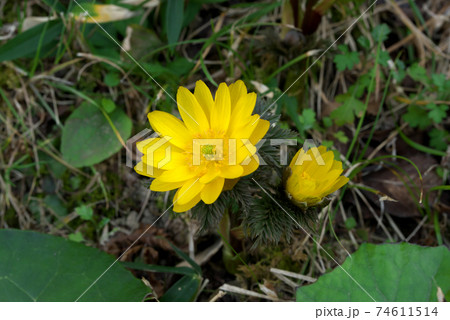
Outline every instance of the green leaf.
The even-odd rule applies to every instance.
[[[420,129],[424,129],[430,125],[431,125],[431,121],[428,117],[427,111],[426,110],[415,105],[410,105],[407,112],[402,117],[405,122],[409,123],[410,126],[414,128],[419,127]]]
[[[141,281],[133,277],[130,272],[121,267],[120,264],[113,264],[116,259],[94,248],[59,237],[28,231],[7,229],[0,231],[0,261],[0,301],[75,301],[92,284],[94,285],[81,297],[79,301],[141,301],[149,291]],[[112,265],[112,266],[102,277],[97,278]],[[93,284],[96,279],[99,281]]]
[[[170,242],[169,243],[170,245],[179,257],[183,259],[190,264],[195,271],[198,275],[201,275],[201,269],[199,265],[185,253]]]
[[[347,143],[349,140],[349,139],[345,134],[344,132],[340,130],[341,131],[336,132],[334,135],[335,138],[339,141],[343,143]]]
[[[391,59],[389,53],[386,51],[379,51],[379,56],[378,58],[380,65],[387,67],[388,65],[388,61]]]
[[[333,123],[331,118],[326,116],[322,118],[323,124],[325,128],[327,128],[331,127]]]
[[[138,270],[167,273],[172,273],[186,275],[195,275],[196,273],[192,268],[184,267],[161,266],[157,265],[153,265],[137,262],[121,262],[122,265],[128,268]]]
[[[446,76],[443,74],[432,74],[431,76],[433,84],[440,88],[444,87],[446,79]]]
[[[160,299],[161,302],[189,302],[194,301],[200,286],[201,282],[201,278],[197,275],[185,275],[179,280],[170,288],[167,291]]]
[[[348,94],[343,95],[338,95],[335,100],[338,102],[343,103],[339,107],[331,112],[330,117],[335,120],[336,124],[341,125],[348,123],[353,123],[355,115],[360,116],[362,112],[363,112],[365,108],[365,104]]]
[[[340,71],[344,71],[346,69],[351,70],[354,66],[360,62],[358,52],[349,52],[347,46],[343,45],[340,45],[339,48],[343,53],[344,54],[339,54],[335,56],[334,61],[338,70]]]
[[[284,106],[286,109],[286,111],[289,116],[294,122],[299,132],[304,132],[303,124],[302,124],[299,116],[298,115],[298,102],[296,98],[291,96],[285,95],[283,95],[280,100],[280,104]]]
[[[381,245],[363,244],[355,254],[345,260],[341,267],[349,274],[346,274],[339,266],[331,272],[320,277],[317,282],[311,285],[301,287],[297,290],[296,301],[333,302],[341,301],[352,302],[373,301],[368,294],[369,294],[378,302],[420,302],[437,301],[437,285],[442,289],[448,301],[450,297],[450,251],[445,247],[423,247],[406,243],[399,244],[385,244]],[[355,282],[356,280],[367,293],[358,286]],[[347,275],[353,276],[353,280]]]
[[[52,42],[57,40],[62,31],[63,25],[60,20],[56,20],[40,24],[24,32],[19,34],[2,46],[0,48],[0,62],[18,59],[34,54],[39,46],[39,44],[42,34],[42,38],[40,46],[42,48]],[[45,52],[41,51],[41,57]]]
[[[398,69],[398,70],[393,72],[393,78],[398,82],[396,83],[401,83],[404,78],[406,75],[405,67],[404,63],[400,60],[396,60],[396,62],[395,63]]]
[[[92,220],[93,216],[93,209],[90,207],[83,205],[76,208],[75,207],[75,212],[79,215],[81,219],[86,220]]]
[[[442,151],[446,151],[450,141],[450,135],[447,131],[443,130],[440,130],[436,128],[434,128],[429,132],[430,140],[430,146],[437,149]]]
[[[426,84],[428,80],[428,78],[426,70],[417,63],[416,62],[407,69],[407,73],[413,80],[421,82]]]
[[[302,124],[303,130],[307,130],[312,128],[314,125],[316,121],[316,113],[311,109],[304,109],[302,112],[301,116],[300,114],[300,123]]]
[[[169,44],[173,44],[177,42],[181,31],[183,21],[184,13],[184,0],[168,0],[167,3],[166,16],[165,18],[167,34],[168,42]],[[173,46],[172,49],[173,51]]]
[[[371,33],[373,38],[376,42],[380,41],[383,42],[388,39],[388,35],[389,35],[391,31],[388,25],[384,23],[380,25],[378,25],[373,29]]]
[[[121,145],[107,120],[100,110],[94,105],[84,102],[68,118],[64,126],[62,134],[61,151],[65,160],[72,165],[76,167],[80,167],[92,165],[100,162],[106,159],[121,149]],[[120,108],[116,108],[109,116],[124,141],[130,136],[132,124],[130,119]]]
[[[355,219],[353,217],[349,217],[349,218],[345,220],[345,227],[349,230],[353,229],[355,228],[357,224]]]
[[[116,72],[110,72],[106,74],[104,78],[104,82],[107,86],[112,87],[117,86],[120,82],[120,78],[118,73]]]
[[[431,103],[425,106],[425,108],[429,110],[430,110],[427,117],[434,121],[434,123],[438,124],[442,122],[442,120],[446,118],[447,114],[446,113],[449,107],[448,106],[443,104],[439,105],[433,104],[435,103]]]
[[[67,209],[64,205],[64,204],[56,195],[52,194],[53,195],[48,195],[44,198],[44,202],[46,206],[50,209],[57,215],[61,217],[63,217],[67,215],[68,214]]]
[[[73,233],[68,235],[68,239],[75,242],[83,242],[84,240],[84,238],[81,232],[77,231],[79,232]]]
[[[114,111],[116,107],[115,103],[111,99],[103,98],[102,97],[101,104],[105,112],[109,113],[108,114]]]
[[[359,36],[361,37],[358,37],[357,41],[362,47],[366,49],[370,49],[370,42],[368,38],[363,36]]]
[[[64,12],[66,11],[66,7],[57,0],[43,0],[44,3],[58,12]]]

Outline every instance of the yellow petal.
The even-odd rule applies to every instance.
[[[173,144],[178,147],[183,148],[190,143],[192,143],[192,137],[183,122],[178,119],[174,116],[168,113],[159,111],[154,111],[148,114],[148,118],[153,129],[161,135],[167,139]]]
[[[270,122],[266,120],[260,119],[259,119],[255,125],[256,125],[256,127],[249,138],[250,142],[254,145],[256,145],[266,134],[270,127]]]
[[[258,115],[253,115],[244,119],[238,120],[230,123],[228,132],[230,137],[233,138],[243,138],[248,139],[256,128],[259,117]]]
[[[256,152],[257,148],[247,140],[246,140],[242,146],[240,147],[238,146],[237,150],[236,163],[241,164],[246,164],[249,162],[249,158],[253,156]]]
[[[254,172],[259,166],[259,157],[256,155],[254,155],[251,159],[249,163],[246,165],[242,165],[242,166],[244,170],[242,176],[245,176],[250,174]]]
[[[243,167],[240,165],[228,165],[230,166],[225,166],[220,169],[220,176],[227,179],[234,179],[239,177],[242,176],[242,175],[244,171]]]
[[[164,170],[158,169],[151,166],[147,165],[142,161],[140,161],[134,168],[134,169],[138,174],[143,175],[149,177],[155,178],[160,176],[161,175],[166,171]]]
[[[195,97],[199,103],[203,110],[207,118],[210,119],[211,110],[214,108],[214,101],[212,97],[211,93],[209,89],[203,81],[200,80],[196,82],[196,84],[194,94]]]
[[[210,204],[216,201],[220,194],[223,188],[225,179],[220,177],[218,177],[211,182],[205,186],[201,192],[201,198],[205,204]]]
[[[145,153],[145,150],[149,147],[157,143],[160,143],[161,139],[162,138],[150,138],[137,142],[136,145],[137,149],[142,153]]]
[[[207,173],[202,176],[199,181],[202,183],[206,184],[210,182],[214,179],[219,176],[220,172],[217,168],[213,167],[210,167],[207,172]]]
[[[314,170],[318,165],[317,159],[320,155],[319,149],[312,147],[306,153],[302,147],[294,157],[291,162],[290,166],[293,172],[308,172]],[[324,163],[321,162],[322,158],[320,158],[319,162]]]
[[[225,83],[221,83],[216,93],[215,100],[215,105],[211,112],[211,128],[218,131],[227,132],[231,114],[231,110],[230,93],[228,88]]]
[[[162,173],[159,177],[162,183],[163,182],[176,182],[185,181],[194,177],[196,174],[195,170],[186,166],[180,166],[175,169],[171,170],[168,170]]]
[[[178,108],[181,116],[188,130],[194,133],[198,133],[209,130],[209,122],[206,116],[204,111],[197,100],[195,96],[187,89],[183,87],[179,87],[177,94],[177,98]]]
[[[342,163],[343,162],[334,160],[333,163],[332,168],[331,166],[330,171],[333,170],[342,170]]]
[[[182,152],[182,150],[171,144],[167,142],[166,138],[152,138],[137,143],[137,146],[140,151],[144,153],[141,159],[145,164],[157,168],[167,170],[173,169],[184,164],[186,160],[186,156]]]
[[[317,179],[325,179],[328,172],[332,166],[333,164],[334,158],[334,154],[331,150],[327,152],[320,155],[321,159],[313,159],[318,163],[318,165],[314,171],[308,171],[309,175]],[[314,154],[313,153],[313,158],[314,158]]]
[[[192,200],[193,199],[201,192],[205,185],[199,182],[199,178],[192,178],[184,183],[182,187],[177,191],[178,196],[177,197],[177,203],[180,205],[186,204]]]
[[[163,182],[157,178],[153,180],[150,186],[150,188],[152,191],[163,192],[173,190],[179,188],[185,183],[184,181],[178,182]]]
[[[199,202],[200,202],[201,198],[200,194],[198,194],[190,201],[185,204],[179,204],[176,200],[179,189],[175,195],[174,200],[173,211],[178,213],[187,211],[191,209]]]
[[[318,187],[320,190],[320,192],[326,192],[331,189],[339,178],[342,172],[342,170],[333,170],[329,172],[328,172],[325,180],[321,181],[320,186]]]
[[[239,80],[229,86],[231,101],[230,99],[231,105],[231,110],[234,110],[234,108],[241,97],[246,95],[247,93],[247,89],[243,81]]]
[[[332,187],[326,191],[326,193],[321,196],[323,197],[332,193],[336,191],[342,187],[346,184],[347,184],[349,180],[350,179],[344,176],[340,176],[336,181]]]
[[[231,114],[231,119],[232,123],[238,122],[243,119],[247,119],[251,116],[255,106],[256,100],[257,97],[255,93],[250,93],[240,97],[240,98],[236,104],[233,108],[233,110]]]

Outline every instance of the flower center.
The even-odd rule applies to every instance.
[[[201,152],[203,156],[206,160],[213,160],[216,154],[216,147],[217,146],[208,144],[206,145],[201,146]]]
[[[301,176],[302,178],[303,179],[308,180],[312,180],[311,176],[306,172],[303,172]]]

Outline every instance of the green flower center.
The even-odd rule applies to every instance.
[[[214,158],[216,154],[215,145],[205,145],[201,146],[201,152],[205,159],[210,160]]]

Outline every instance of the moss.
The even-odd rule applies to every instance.
[[[21,86],[20,81],[20,78],[15,71],[8,67],[4,65],[0,64],[0,87],[2,88],[6,88],[11,90],[22,87]]]

